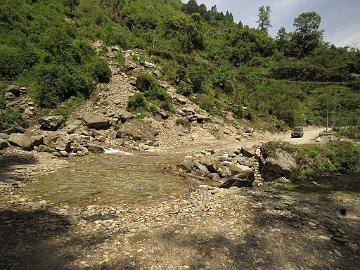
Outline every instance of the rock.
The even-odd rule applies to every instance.
[[[217,171],[217,172],[220,176],[220,177],[224,178],[225,177],[231,176],[231,173],[228,167],[221,165],[220,165]]]
[[[254,173],[251,168],[245,169],[244,167],[244,171],[243,171],[238,174],[234,176],[232,176],[226,179],[224,183],[221,186],[220,184],[220,188],[241,187],[251,187],[255,179],[254,174]]]
[[[215,181],[219,181],[220,180],[220,176],[216,173],[210,173],[208,176],[210,180]]]
[[[41,126],[40,127],[42,130],[55,131],[59,128],[64,121],[65,120],[63,116],[46,116],[48,117],[44,117],[40,118],[39,122]]]
[[[68,157],[68,152],[64,151],[59,151],[60,155],[63,157]]]
[[[164,118],[164,120],[169,118],[169,114],[166,112],[162,110],[158,110],[158,113],[163,120]]]
[[[26,134],[14,133],[9,136],[9,142],[14,145],[20,147],[25,150],[32,150],[34,146],[37,146],[41,144],[43,140],[43,137],[41,136],[30,136]]]
[[[4,95],[5,99],[8,100],[13,100],[17,97],[12,93],[10,92],[6,92]]]
[[[0,150],[4,149],[8,147],[9,147],[10,144],[5,140],[4,139],[0,139]]]
[[[196,162],[195,164],[194,162],[194,166],[203,173],[206,174],[210,173],[209,172],[206,166],[200,163]]]
[[[226,166],[228,167],[232,175],[241,175],[247,178],[248,177],[253,174],[254,174],[254,171],[250,168],[246,166],[230,163],[230,164]]]
[[[185,97],[179,96],[174,96],[172,99],[174,103],[181,105],[185,105],[187,103],[187,99]]]
[[[148,68],[152,68],[155,69],[156,67],[156,65],[152,63],[145,61],[144,63],[144,67]]]
[[[124,112],[120,114],[119,117],[122,123],[126,123],[125,122],[130,120],[136,117],[132,114],[128,112]]]
[[[346,245],[345,246],[349,248],[353,253],[357,253],[359,250],[359,245],[355,243],[348,242],[344,244]]]
[[[249,148],[241,148],[241,150],[240,150],[242,155],[248,158],[251,158],[256,156],[256,149],[254,148],[247,147]]]
[[[285,150],[277,149],[273,155],[274,156],[268,156],[268,153],[262,152],[260,160],[260,167],[261,173],[264,179],[268,181],[276,180],[277,179],[283,177],[287,178],[291,178],[291,176],[298,166],[295,160],[291,154],[284,151]]]
[[[87,148],[89,152],[96,154],[101,154],[105,152],[105,149],[102,147],[97,145],[91,144],[89,144],[85,147]]]
[[[95,129],[106,129],[110,127],[110,123],[108,118],[107,117],[93,114],[89,114],[85,116],[84,115],[83,119],[87,127]]]
[[[9,137],[9,135],[5,133],[0,133],[0,139],[7,140]]]
[[[6,93],[11,93],[14,97],[18,97],[20,96],[22,92],[20,87],[18,86],[13,85],[9,85],[5,90]]]
[[[181,169],[187,172],[191,172],[194,167],[194,162],[190,161],[192,160],[186,159],[179,165],[180,169]]]
[[[51,153],[55,152],[55,149],[51,147],[44,145],[39,145],[36,149],[37,152],[46,152]]]
[[[215,158],[208,156],[201,158],[200,161],[201,164],[205,165],[210,173],[217,173],[219,169],[219,163]]]
[[[196,115],[191,115],[187,117],[187,120],[190,122],[204,123],[204,122],[209,120],[210,119],[209,117],[205,115],[195,114]]]
[[[58,134],[51,134],[53,135],[49,135],[44,138],[44,143],[45,145],[55,149],[58,151],[64,151],[69,152],[71,148],[71,143],[68,137]]]
[[[138,120],[134,120],[125,123],[121,125],[117,133],[117,138],[127,139],[134,140],[141,142],[145,142],[150,140],[154,141],[159,132],[148,123],[145,123]]]

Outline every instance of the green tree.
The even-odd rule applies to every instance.
[[[300,52],[301,56],[306,55],[319,45],[322,40],[323,34],[323,30],[320,30],[321,18],[316,12],[307,12],[300,14],[296,19],[295,17],[294,23],[295,31],[293,36],[293,40]]]
[[[80,0],[64,0],[64,6],[69,8],[71,13],[73,13],[76,7],[79,6],[80,2]]]
[[[270,6],[262,6],[259,8],[259,12],[258,14],[259,20],[257,21],[258,25],[258,29],[262,30],[263,31],[268,32],[269,28],[272,27],[270,17],[271,10]]]

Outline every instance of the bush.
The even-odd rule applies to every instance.
[[[119,51],[115,57],[115,60],[121,70],[122,69],[125,67],[125,63],[126,61],[125,57],[121,51]]]
[[[6,110],[0,114],[0,125],[8,124],[9,125],[16,125],[25,126],[26,123],[21,114],[19,111],[11,109],[7,109],[9,110]]]
[[[111,71],[106,60],[101,58],[98,58],[92,62],[91,65],[91,73],[96,82],[101,83],[109,83],[111,79]]]
[[[144,93],[144,92],[158,88],[159,86],[157,79],[151,74],[147,73],[141,73],[137,78],[136,84],[136,88],[140,91]]]
[[[128,103],[127,110],[131,112],[138,112],[142,113],[148,110],[148,105],[146,99],[143,94],[139,93],[138,93],[133,96],[129,97]]]
[[[178,118],[176,121],[176,125],[181,126],[179,125],[186,127],[190,127],[191,125],[189,121],[187,119],[183,118]]]
[[[36,68],[36,76],[37,80],[35,96],[38,103],[41,107],[51,108],[55,107],[72,96],[89,96],[93,87],[91,78],[85,74],[75,66],[70,66],[66,67],[52,64],[47,65],[41,65]]]

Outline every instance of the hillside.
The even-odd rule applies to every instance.
[[[263,127],[270,130],[283,130],[288,126],[313,124],[324,125],[327,107],[329,111],[331,126],[358,126],[360,99],[359,89],[360,55],[359,50],[348,48],[338,48],[322,40],[319,26],[317,14],[303,14],[295,20],[298,26],[296,32],[288,33],[281,28],[277,38],[271,38],[265,30],[257,30],[234,22],[231,13],[218,13],[215,6],[210,11],[193,1],[183,4],[178,0],[168,1],[110,1],[59,1],[34,1],[6,0],[2,2],[0,31],[2,38],[0,42],[0,74],[3,88],[10,83],[28,87],[36,104],[43,108],[54,108],[74,95],[81,100],[90,96],[97,83],[110,82],[110,72],[102,55],[106,53],[105,46],[116,45],[125,50],[137,48],[145,51],[144,56],[136,60],[142,62],[147,60],[161,67],[161,79],[169,81],[179,93],[187,96],[210,114],[233,119],[242,124]],[[2,123],[21,122],[22,115],[13,110],[9,109],[2,112]],[[98,57],[91,44],[97,40],[103,41],[104,46]],[[314,29],[306,30],[306,20],[301,18],[307,18]],[[3,96],[0,100],[0,107],[5,108],[6,102]],[[119,55],[120,62],[123,57]]]

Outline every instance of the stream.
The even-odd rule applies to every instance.
[[[74,157],[70,159],[70,166],[57,172],[40,177],[34,181],[25,186],[21,193],[26,195],[29,199],[38,200],[44,200],[57,205],[64,204],[83,207],[94,204],[99,205],[138,204],[146,204],[152,202],[158,202],[175,197],[187,192],[192,185],[174,172],[171,167],[177,163],[177,158],[173,156],[148,154],[132,155],[118,154],[91,156],[79,158]]]

